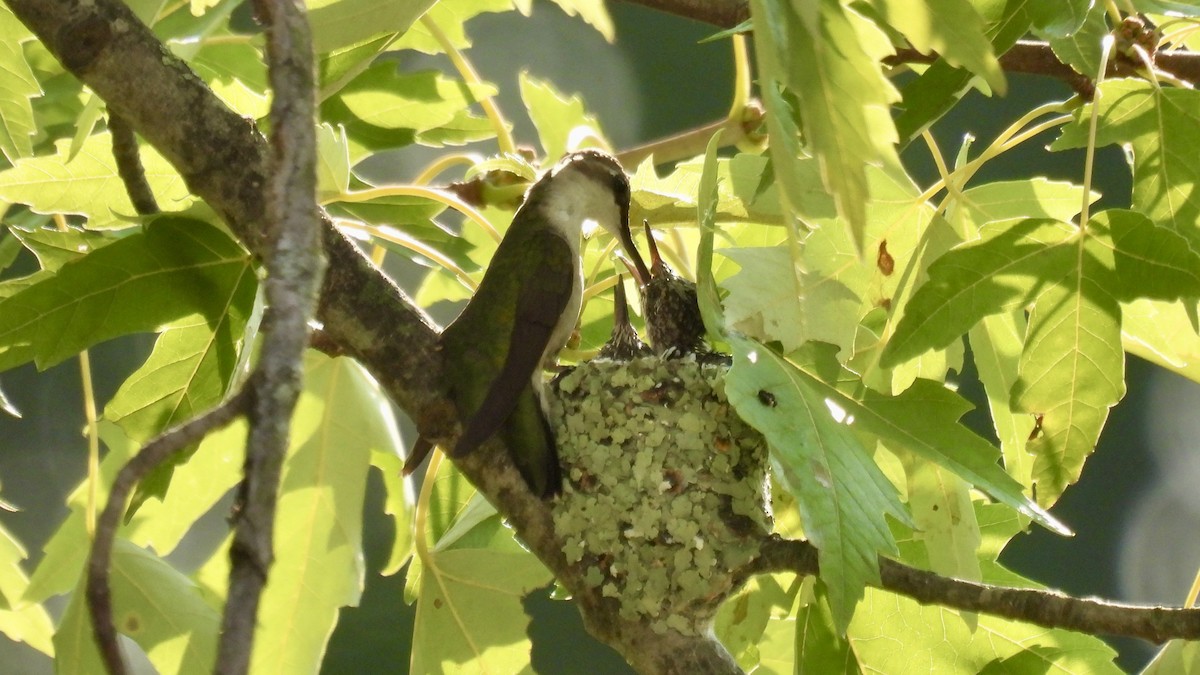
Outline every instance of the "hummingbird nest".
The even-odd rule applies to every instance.
[[[732,571],[756,555],[760,541],[771,531],[765,439],[741,420],[728,403],[723,389],[727,364],[650,356],[622,362],[603,358],[583,363],[548,387],[551,415],[566,484],[555,506],[555,525],[569,563],[584,566],[586,584],[619,601],[623,618],[634,620],[648,619],[653,631],[701,634],[709,631],[717,608],[735,589]]]

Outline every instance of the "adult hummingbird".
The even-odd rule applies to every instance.
[[[465,456],[499,432],[513,454],[513,460],[532,491],[543,497],[556,493],[561,485],[556,446],[543,410],[543,365],[551,364],[574,330],[580,314],[583,286],[581,231],[587,225],[599,225],[618,238],[626,252],[645,268],[635,249],[629,229],[630,187],[627,175],[614,157],[598,150],[582,150],[566,155],[531,186],[496,251],[477,290],[459,317],[443,331],[440,340],[448,391],[457,408],[465,431],[449,454],[453,457]],[[416,449],[405,468],[413,468],[421,462]]]

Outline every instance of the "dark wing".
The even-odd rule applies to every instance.
[[[499,374],[491,383],[484,399],[468,423],[451,455],[458,457],[466,455],[488,439],[501,428],[516,406],[519,396],[541,364],[543,354],[560,317],[568,303],[574,282],[571,250],[565,239],[547,229],[530,236],[530,250],[542,252],[545,256],[540,265],[530,266],[531,272],[521,281],[514,313],[514,323],[504,364]]]

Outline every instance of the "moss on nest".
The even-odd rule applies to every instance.
[[[648,618],[653,630],[698,634],[708,630],[718,605],[735,589],[729,572],[756,555],[758,544],[771,529],[766,476],[767,451],[765,441],[739,418],[727,402],[722,384],[727,365],[688,358],[669,360],[645,357],[623,362],[600,359],[584,363],[552,384],[548,393],[566,484],[555,506],[555,524],[570,563],[585,566],[585,581],[604,595],[620,599],[622,616],[632,620]]]

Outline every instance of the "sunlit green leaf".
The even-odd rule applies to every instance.
[[[466,24],[469,19],[486,12],[501,12],[510,11],[513,7],[513,0],[440,0],[428,8],[427,20],[437,26],[445,36],[446,40],[456,49],[464,50],[472,45],[466,33]],[[413,49],[431,55],[444,53],[445,49],[441,41],[435,36],[424,22],[417,22],[396,42],[395,47],[402,49]],[[429,6],[424,0],[421,4]]]
[[[926,0],[919,2],[908,0],[871,0],[871,6],[894,28],[903,34],[916,49],[924,53],[934,52],[951,65],[961,67],[984,78],[993,90],[1003,93],[1006,87],[1003,73],[987,38],[983,19],[969,0]]]
[[[803,11],[779,0],[756,0],[750,4],[756,24],[771,28],[754,32],[766,94],[769,126],[772,118],[790,119],[781,86],[795,96],[808,151],[821,162],[822,176],[857,243],[861,248],[869,194],[864,167],[899,164],[894,147],[897,138],[888,107],[899,96],[880,71],[879,61],[891,52],[890,42],[878,28],[837,1],[824,0]],[[786,185],[796,180],[782,169],[799,156],[788,146],[794,143],[790,129],[770,125],[774,164],[788,194],[799,191]]]
[[[987,224],[982,231],[980,240],[962,245],[943,255],[929,268],[929,280],[919,288],[907,306],[907,311],[882,357],[883,364],[898,363],[932,348],[943,347],[966,332],[985,316],[1023,307],[1048,288],[1062,282],[1074,263],[1073,248],[1065,243],[1079,231],[1068,224],[1050,220],[1026,219]]]
[[[1084,240],[1072,242],[1073,258],[1064,266],[1067,275],[1038,296],[1032,309],[1012,399],[1014,409],[1040,416],[1042,428],[1027,446],[1035,456],[1033,471],[1039,504],[1052,505],[1065,488],[1077,480],[1085,459],[1094,448],[1109,411],[1125,394],[1120,308],[1111,290],[1117,283],[1110,240],[1093,227],[1090,233]]]
[[[252,672],[285,674],[318,670],[341,607],[357,604],[363,587],[362,514],[366,476],[372,450],[395,452],[400,440],[389,402],[359,364],[348,358],[331,359],[311,351],[305,356],[305,382],[290,431],[290,446],[281,481],[275,526],[275,561],[259,608]]]
[[[551,0],[570,16],[579,16],[587,23],[600,32],[607,42],[613,43],[615,39],[615,30],[612,20],[607,11],[604,0]]]
[[[307,4],[308,20],[313,32],[313,47],[318,54],[354,44],[382,33],[404,32],[434,4],[435,0],[417,0],[410,2],[393,2],[389,0],[310,0]]]
[[[1077,72],[1091,77],[1096,75],[1099,71],[1103,40],[1109,31],[1106,19],[1106,8],[1103,3],[1094,3],[1084,18],[1083,23],[1074,30],[1062,36],[1046,36],[1053,52],[1062,62],[1070,66]],[[1035,7],[1053,7],[1056,3],[1037,3]]]
[[[905,145],[953,107],[972,84],[973,74],[964,69],[955,68],[943,60],[939,60],[902,88],[903,98],[895,122],[901,145]],[[1001,2],[972,3],[984,18],[986,27],[985,32],[992,45],[995,54],[1003,54],[1028,32],[1031,25],[1030,4],[1027,0],[1005,0]]]
[[[112,588],[114,621],[118,631],[134,640],[145,652],[158,671],[164,673],[197,674],[210,672],[215,661],[220,619],[219,612],[204,602],[195,584],[160,558],[119,538],[114,548],[110,578]],[[54,638],[57,672],[81,674],[104,672],[92,635],[91,623],[84,605],[82,583],[74,592]]]
[[[527,627],[529,620],[520,602],[528,592],[549,582],[552,577],[536,558],[513,539],[512,532],[501,524],[499,516],[493,515],[478,524],[446,550],[431,551],[425,562],[420,584],[410,667],[411,672],[437,672],[465,662],[487,672],[522,672],[530,663],[530,649]]]
[[[1113,209],[1096,214],[1091,224],[1111,237],[1118,283],[1114,284],[1111,292],[1124,302],[1142,298],[1169,300],[1200,297],[1200,255],[1193,251],[1184,237],[1165,227],[1158,225],[1142,214],[1135,211]]]
[[[1094,103],[1080,108],[1075,122],[1063,128],[1063,134],[1051,145],[1051,149],[1082,147],[1087,144],[1093,105],[1100,105],[1095,145],[1126,144],[1132,147],[1133,175],[1132,206],[1160,224],[1169,227],[1187,239],[1194,249],[1200,249],[1200,228],[1195,227],[1200,215],[1200,194],[1189,187],[1200,180],[1200,172],[1194,158],[1200,155],[1200,137],[1195,132],[1200,122],[1200,92],[1192,89],[1159,87],[1139,79],[1117,79],[1104,81],[1098,88]]]
[[[201,221],[164,216],[139,232],[63,266],[58,273],[0,302],[0,368],[9,368],[31,360],[44,369],[91,345],[120,335],[157,330],[164,323],[199,312],[212,326],[218,324],[227,310],[232,288],[242,283],[251,263],[246,253],[222,231]]]
[[[588,147],[605,147],[607,143],[597,119],[586,111],[583,100],[576,94],[568,98],[559,92],[552,84],[522,72],[519,78],[521,96],[527,111],[536,128],[545,156],[549,158],[557,158],[570,151]]]
[[[0,525],[0,633],[15,642],[23,642],[42,653],[53,656],[53,646],[51,640],[55,629],[49,614],[41,603],[24,603],[22,598],[29,581],[20,563],[27,558],[26,550],[8,530]]]
[[[18,158],[32,156],[32,137],[37,129],[30,100],[43,92],[25,57],[21,43],[32,38],[32,34],[12,13],[6,6],[0,6],[0,33],[6,37],[0,44],[0,151],[12,163]]]
[[[88,216],[90,229],[123,225],[121,218],[132,218],[136,214],[117,171],[111,148],[111,137],[107,132],[91,136],[73,160],[66,160],[70,141],[62,140],[55,144],[57,152],[54,156],[32,157],[18,160],[12,168],[0,172],[0,200],[27,204],[38,213],[67,213]],[[141,144],[140,154],[147,180],[161,208],[177,209],[190,197],[187,189],[178,173],[150,146]]]
[[[885,672],[898,675],[923,675],[933,672],[966,673],[1061,672],[1065,673],[1114,674],[1122,672],[1112,661],[1116,653],[1098,638],[1060,630],[1052,630],[980,614],[967,617],[961,612],[934,605],[922,605],[908,598],[869,588],[866,596],[848,631],[849,642],[861,668],[867,672]],[[990,582],[1011,583],[1011,579],[990,579],[985,575]]]
[[[806,535],[820,551],[821,577],[829,592],[830,603],[837,626],[845,627],[866,585],[879,582],[878,554],[895,552],[895,546],[883,515],[908,520],[894,487],[881,473],[849,425],[830,408],[819,384],[768,349],[744,338],[730,337],[735,359],[726,380],[726,393],[739,415],[769,440],[775,475],[797,499],[803,517]]]

